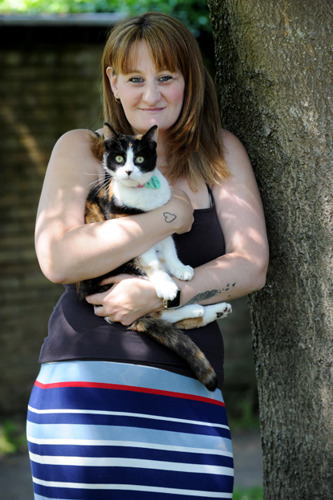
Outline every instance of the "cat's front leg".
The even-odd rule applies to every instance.
[[[183,264],[178,257],[174,241],[172,237],[169,237],[158,243],[158,248],[161,254],[160,259],[164,263],[170,274],[181,280],[188,281],[192,279],[194,275],[194,271],[192,267],[188,265]]]
[[[165,300],[172,300],[176,297],[178,292],[178,288],[176,284],[171,277],[165,270],[158,257],[157,256],[155,248],[152,248],[138,257],[137,261],[140,267],[154,285],[157,296]]]

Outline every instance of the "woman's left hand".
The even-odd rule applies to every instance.
[[[125,274],[121,274],[106,279],[101,282],[102,285],[111,284],[114,286],[105,292],[91,295],[86,297],[87,302],[93,305],[95,314],[101,317],[107,317],[113,322],[119,322],[126,326],[130,325],[136,320],[144,315],[162,309],[162,301],[157,297],[153,284],[148,280]]]

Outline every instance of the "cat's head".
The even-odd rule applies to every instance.
[[[103,164],[106,171],[110,175],[116,180],[130,187],[134,187],[147,183],[154,174],[157,157],[156,150],[157,142],[157,125],[153,126],[144,135],[133,136],[122,134],[117,134],[107,122],[104,127],[105,141],[105,150],[103,160]]]

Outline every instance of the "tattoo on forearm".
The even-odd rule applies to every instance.
[[[227,292],[234,288],[236,284],[236,282],[235,282],[231,284],[229,283],[227,284],[225,289],[222,289],[222,291],[226,291]],[[232,298],[232,294],[230,294],[232,293],[228,294],[227,298],[230,299]]]
[[[236,283],[237,282],[231,283],[233,284],[228,283],[225,288],[209,290],[199,293],[192,298],[185,304],[184,305],[194,304],[195,303],[199,303],[202,301],[207,300],[213,297],[222,293],[223,291],[228,292],[235,287]],[[229,300],[232,296],[231,292],[228,296]]]
[[[213,289],[215,290],[210,290],[199,293],[192,298],[185,304],[183,305],[195,304],[193,303],[198,303],[201,301],[203,301],[211,298],[221,293],[222,290]]]
[[[168,212],[163,212],[164,219],[166,223],[171,223],[177,218],[176,214]]]

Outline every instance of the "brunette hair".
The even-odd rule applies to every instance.
[[[104,116],[106,121],[110,122],[116,131],[127,134],[134,134],[131,126],[127,120],[121,104],[115,101],[106,72],[107,67],[112,67],[115,74],[121,73],[128,74],[131,70],[128,55],[137,42],[144,40],[158,71],[166,69],[173,72],[180,71],[185,81],[184,100],[180,116],[174,125],[168,130],[169,155],[168,178],[171,182],[181,177],[186,177],[192,188],[196,188],[201,179],[211,185],[219,183],[229,176],[223,157],[221,127],[217,98],[214,83],[203,63],[201,53],[195,38],[181,22],[171,16],[158,12],[149,12],[140,16],[128,18],[122,21],[112,29],[105,46],[102,61],[104,100]]]

